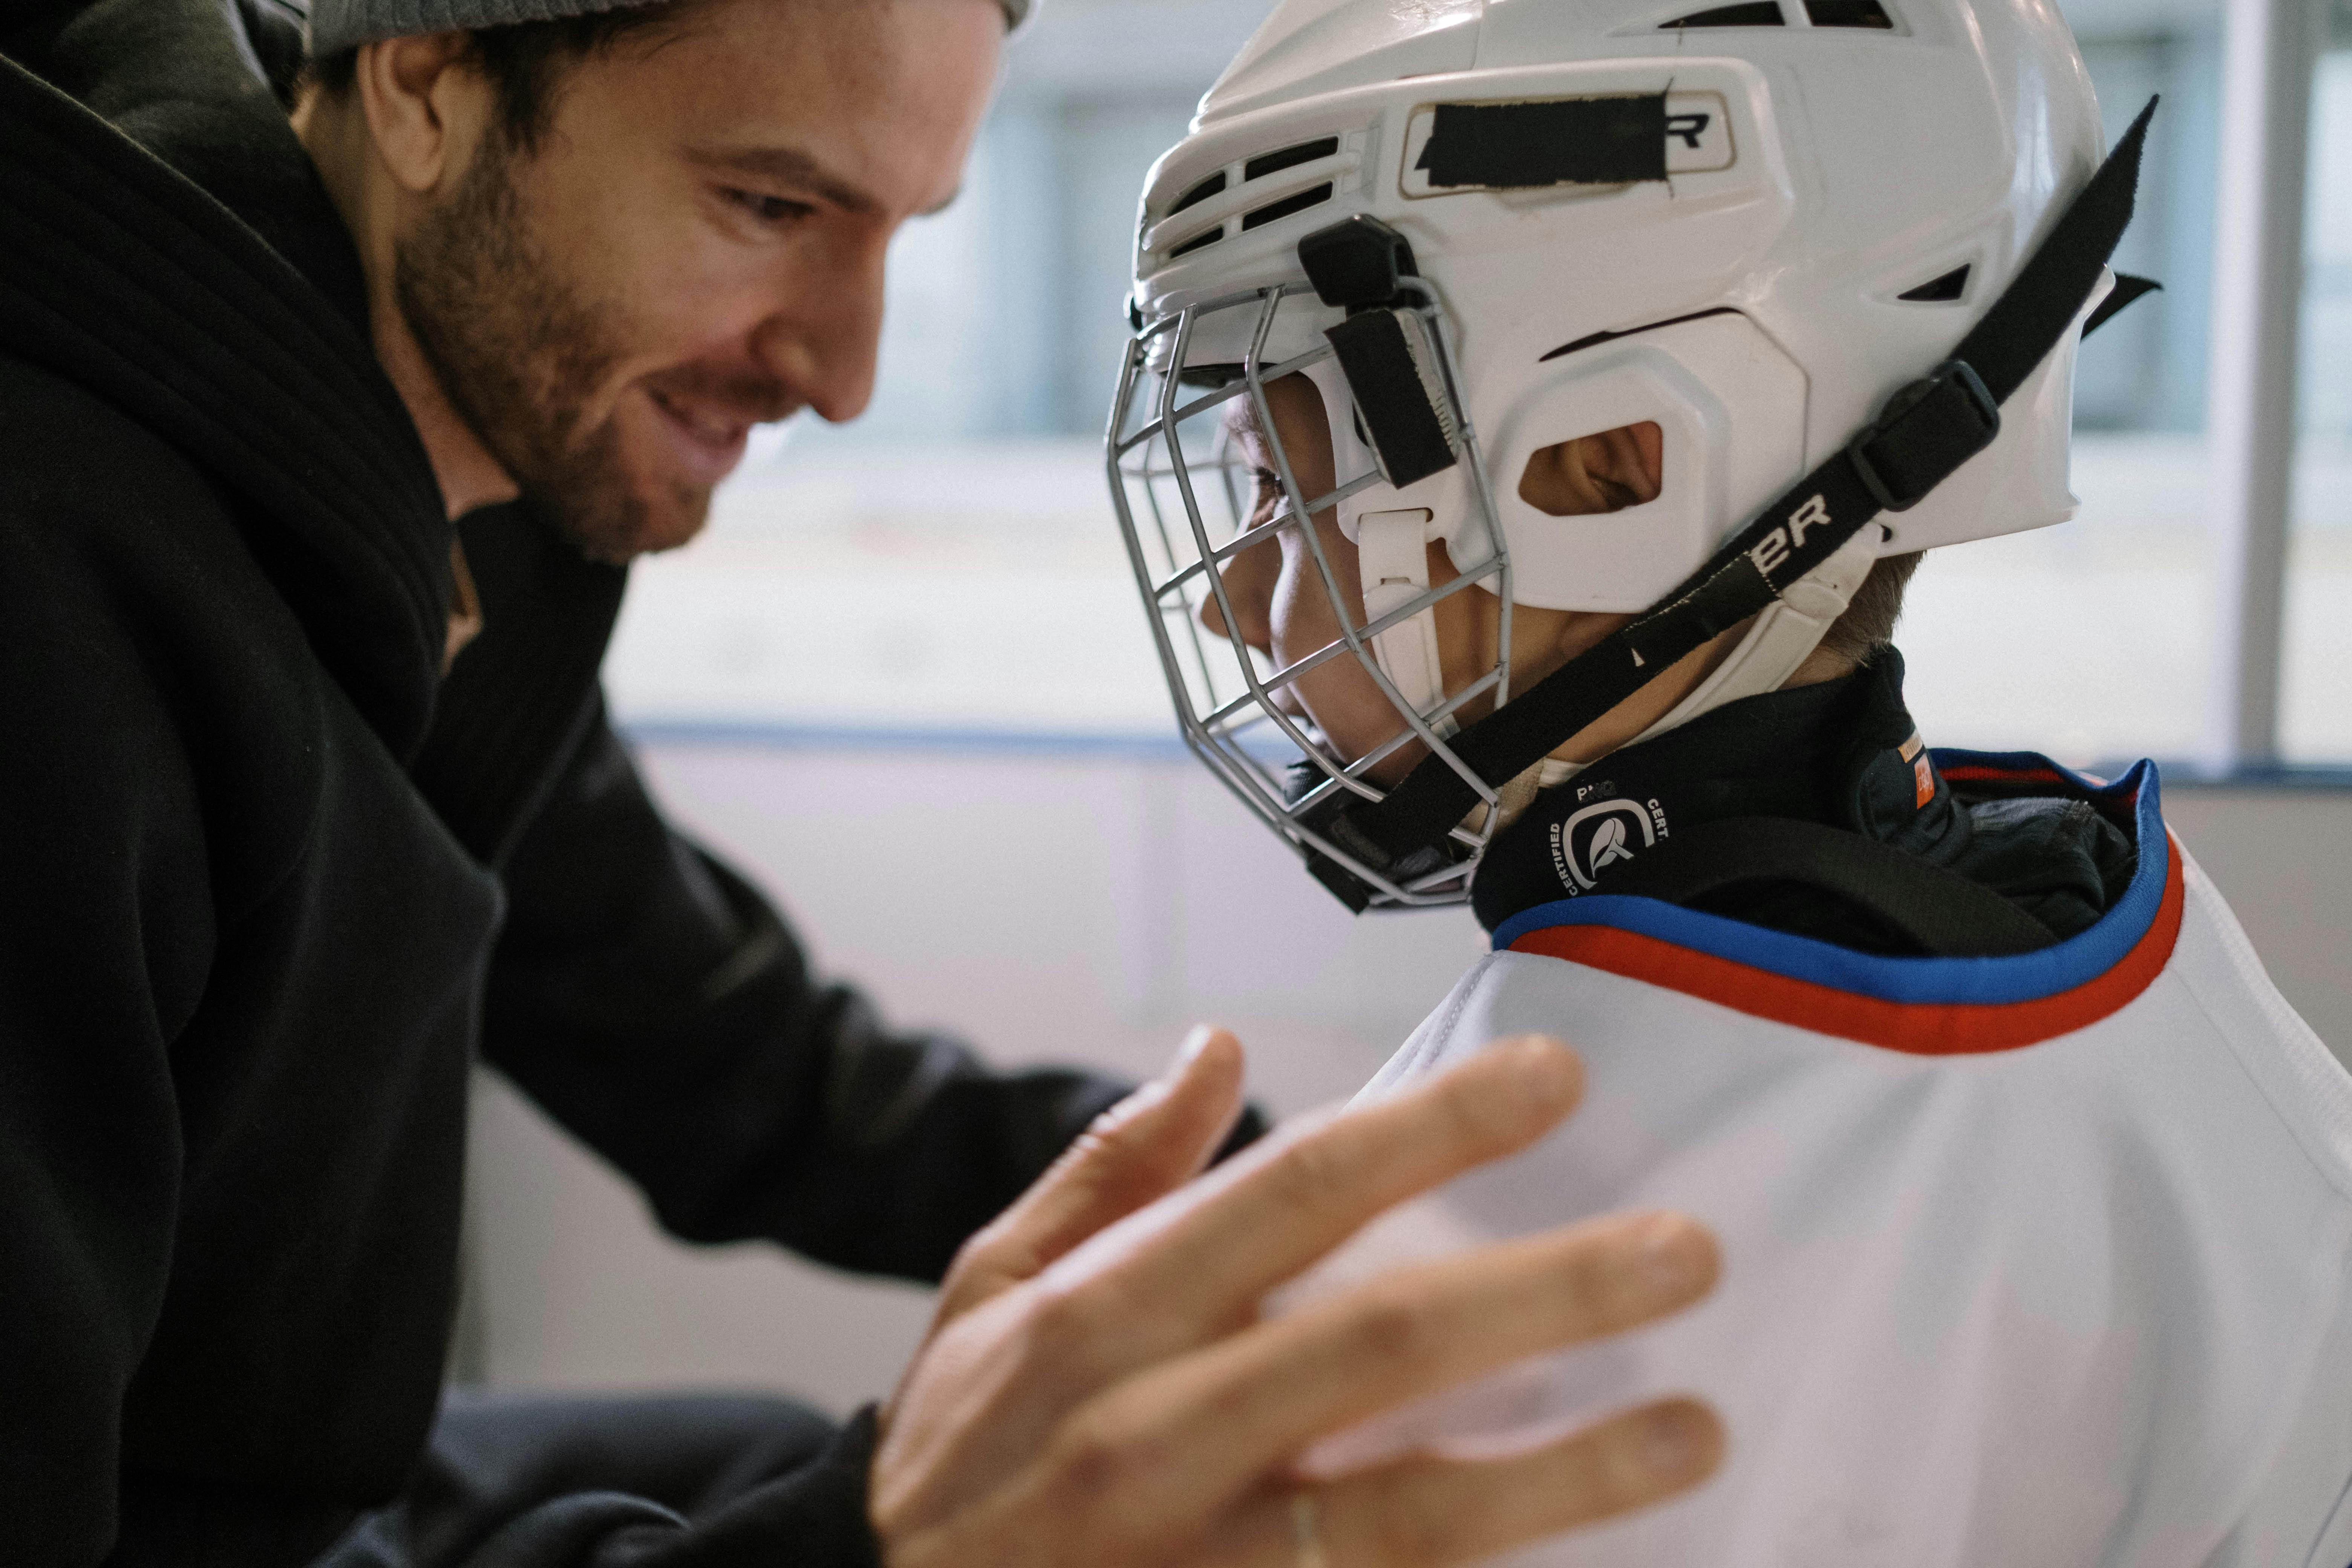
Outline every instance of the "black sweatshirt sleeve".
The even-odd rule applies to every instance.
[[[407,1498],[361,1522],[310,1568],[880,1568],[879,1549],[866,1515],[867,1480],[878,1433],[871,1405],[836,1430],[815,1414],[768,1399],[718,1396],[534,1399],[457,1414],[436,1436]]]
[[[489,977],[485,1037],[486,1055],[562,1122],[635,1180],[675,1235],[709,1243],[763,1236],[835,1267],[936,1281],[964,1238],[1004,1207],[1127,1085],[1068,1069],[994,1072],[950,1039],[890,1031],[856,990],[815,979],[790,929],[744,880],[667,827],[650,802],[626,752],[599,716],[515,850],[505,873],[511,913]]]
[[[215,940],[194,787],[141,648],[89,631],[89,616],[112,590],[78,548],[77,519],[33,487],[21,466],[0,461],[0,1561],[95,1563],[111,1539],[126,1391],[161,1315],[173,1248],[182,1135],[166,1051],[198,994]],[[0,384],[0,444],[28,422],[13,382]]]

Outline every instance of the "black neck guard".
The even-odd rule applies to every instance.
[[[1903,661],[1890,647],[1855,673],[1836,680],[1752,697],[1714,710],[1661,737],[1619,751],[1541,795],[1490,847],[1472,885],[1472,907],[1486,930],[1536,905],[1591,892],[1612,893],[1612,874],[1680,829],[1735,817],[1780,817],[1853,831],[1935,861],[1948,858],[1966,840],[1969,824],[1926,753],[1902,697]]]

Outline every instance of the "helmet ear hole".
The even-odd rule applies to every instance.
[[[1540,512],[1556,517],[1606,513],[1654,500],[1662,494],[1664,470],[1664,433],[1657,421],[1643,421],[1553,443],[1531,454],[1516,487],[1519,499]]]

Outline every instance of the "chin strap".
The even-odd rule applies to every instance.
[[[1357,545],[1367,625],[1428,593],[1428,527],[1433,513],[1425,508],[1365,512],[1357,519]],[[1370,638],[1375,658],[1407,705],[1423,716],[1444,696],[1433,608],[1425,609]],[[1457,727],[1450,715],[1431,724],[1441,738],[1454,733]]]
[[[1836,559],[1867,567],[1877,540],[1865,532],[1881,511],[1907,510],[1994,440],[2000,405],[2063,340],[2105,279],[2108,259],[2129,220],[2152,100],[2014,279],[1942,365],[1895,395],[1876,420],[1789,489],[1656,605],[1462,733],[1379,801],[1344,803],[1320,825],[1327,838],[1368,869],[1393,881],[1421,877],[1460,858],[1449,837],[1484,797],[1462,768],[1494,789],[1539,767],[1549,752],[1609,712],[1683,657],[1746,620],[1787,605],[1785,636],[1753,635],[1709,683],[1720,702],[1725,682],[1759,679],[1833,600],[1844,600],[1827,577],[1860,578],[1843,567],[1824,576],[1817,596],[1806,585]],[[1369,907],[1377,890],[1332,857],[1310,850],[1309,868],[1355,910]],[[1666,720],[1679,722],[1697,712],[1686,699]],[[1369,389],[1349,366],[1360,405]]]
[[[1877,538],[1865,528],[1807,576],[1790,585],[1780,599],[1760,612],[1748,633],[1715,669],[1676,705],[1624,744],[1629,746],[1652,740],[1730,702],[1780,689],[1816,647],[1850,603],[1876,560]],[[1517,820],[1541,792],[1571,779],[1590,765],[1548,757],[1517,774],[1497,790],[1498,832]],[[1481,802],[1466,816],[1464,825],[1475,832],[1483,826],[1487,807]]]
[[[1755,624],[1717,668],[1670,710],[1635,738],[1636,742],[1658,736],[1729,702],[1779,689],[1816,648],[1832,626],[1843,614],[1876,561],[1880,539],[1876,530],[1865,526],[1810,574],[1790,585],[1758,615]]]

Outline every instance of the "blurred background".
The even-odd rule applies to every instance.
[[[763,884],[798,922],[822,964],[866,984],[896,1019],[954,1028],[1000,1060],[1081,1059],[1149,1074],[1197,1017],[1232,1024],[1252,1048],[1256,1097],[1283,1112],[1352,1092],[1483,946],[1464,912],[1351,919],[1181,752],[1105,496],[1098,438],[1120,350],[1135,201],[1148,164],[1180,136],[1201,93],[1265,13],[1265,0],[1052,0],[1017,42],[961,199],[897,242],[877,397],[858,424],[766,433],[694,546],[637,566],[605,674],[612,704],[673,816]],[[2084,346],[2077,382],[2074,523],[1930,555],[1912,587],[1901,632],[1913,705],[1932,744],[2035,749],[2094,768],[2147,754],[2166,763],[2168,815],[2234,903],[2287,996],[2339,1051],[2352,1039],[2352,8],[2236,21],[2283,67],[2225,92],[2225,14],[2218,0],[2079,0],[2061,6],[2081,38],[2112,138],[2160,91],[2137,219],[2116,265],[2165,282]],[[461,1378],[566,1387],[761,1386],[795,1393],[842,1412],[885,1392],[926,1320],[925,1292],[829,1275],[762,1247],[691,1250],[658,1237],[635,1195],[495,1079],[478,1088]],[[2225,241],[2267,222],[2272,252],[2250,259]],[[2252,142],[2224,131],[2251,104],[2270,119]],[[2291,482],[2249,498],[2248,461]]]

